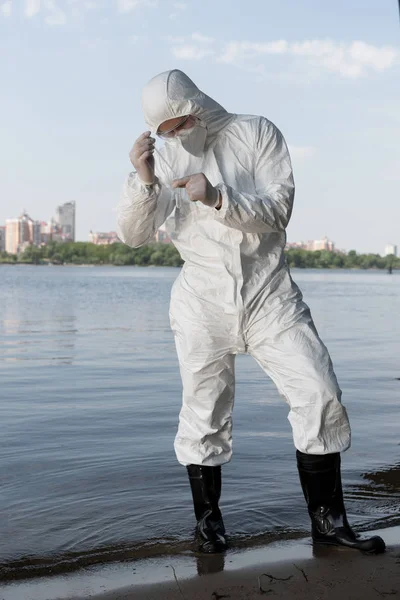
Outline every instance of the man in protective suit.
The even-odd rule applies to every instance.
[[[187,468],[193,497],[199,548],[205,552],[223,551],[226,547],[225,529],[218,504],[221,491],[221,466],[232,458],[232,414],[235,382],[234,367],[236,354],[249,352],[272,379],[288,404],[300,479],[311,519],[313,539],[318,542],[342,545],[368,552],[382,552],[386,546],[381,538],[360,539],[349,526],[344,508],[340,470],[340,453],[350,447],[350,427],[328,351],[319,337],[300,290],[291,278],[284,256],[286,229],[292,212],[294,185],[290,158],[283,135],[268,119],[259,116],[230,114],[204,93],[181,71],[173,70],[156,75],[144,88],[142,102],[146,122],[150,130],[138,137],[129,156],[136,170],[129,175],[118,211],[118,232],[122,241],[134,248],[150,242],[158,229],[175,209],[172,239],[185,263],[171,291],[170,320],[175,339],[183,387],[183,400],[175,446],[178,461]],[[153,133],[166,141],[155,162]]]

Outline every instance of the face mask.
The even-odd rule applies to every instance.
[[[178,131],[173,139],[175,140],[175,143],[180,143],[185,151],[197,157],[201,156],[204,150],[205,143],[207,135],[207,129],[205,124],[201,123],[198,123],[189,129],[185,129]]]

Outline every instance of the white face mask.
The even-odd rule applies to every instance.
[[[180,143],[185,151],[197,157],[201,156],[204,150],[207,133],[206,125],[200,122],[195,124],[193,127],[187,129],[183,129],[177,132],[174,138],[172,138],[176,143]]]

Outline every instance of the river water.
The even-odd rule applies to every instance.
[[[175,268],[0,266],[0,456],[0,561],[3,577],[12,578],[39,568],[69,569],[77,565],[160,553],[190,551],[194,524],[189,486],[185,469],[176,462],[173,445],[181,399],[181,386],[172,333],[168,321],[169,291],[179,271]],[[330,351],[352,425],[353,446],[343,457],[343,479],[349,520],[358,528],[375,528],[400,523],[400,273],[293,270],[292,274],[310,307],[320,334]],[[223,496],[221,502],[225,523],[233,545],[248,545],[276,537],[308,534],[309,522],[298,480],[287,408],[269,379],[249,356],[237,357],[237,388],[234,415],[234,458],[223,470]]]

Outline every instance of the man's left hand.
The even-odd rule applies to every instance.
[[[187,193],[191,201],[199,201],[209,207],[219,209],[222,201],[219,190],[213,186],[203,173],[198,173],[180,179],[174,180],[171,185],[175,188],[186,188]]]

